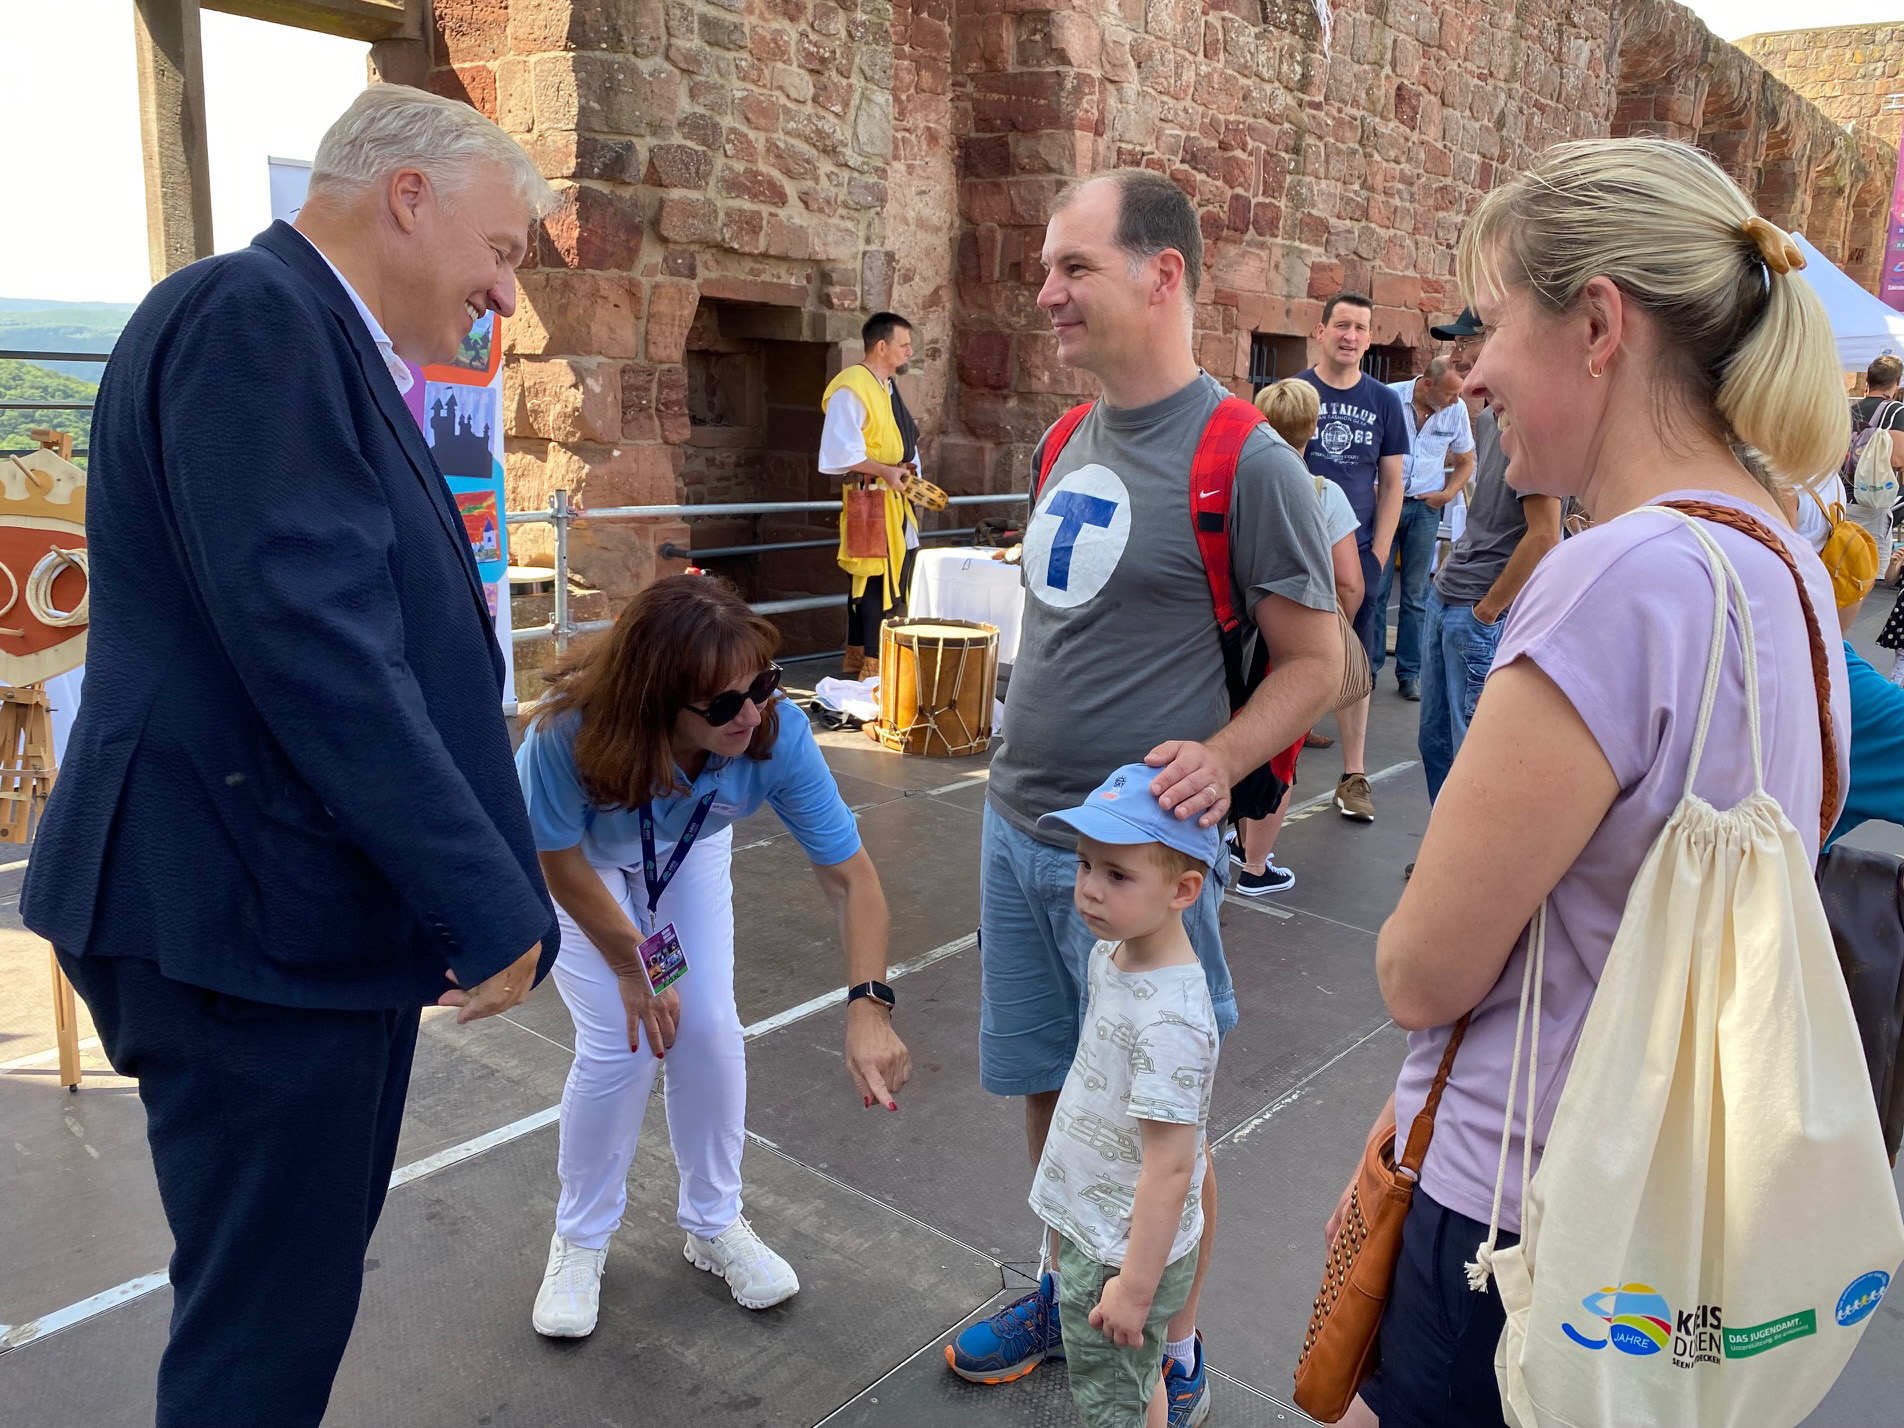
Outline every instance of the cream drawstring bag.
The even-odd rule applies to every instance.
[[[1757,661],[1750,610],[1738,574],[1711,535],[1679,511],[1645,507],[1684,521],[1698,538],[1714,577],[1714,628],[1685,792],[1638,872],[1572,1061],[1537,1174],[1522,1166],[1523,1241],[1495,1250],[1524,1038],[1529,1044],[1523,1116],[1533,1125],[1546,909],[1536,915],[1525,972],[1491,1229],[1469,1276],[1479,1290],[1491,1269],[1508,1316],[1495,1361],[1506,1419],[1517,1428],[1792,1428],[1819,1403],[1847,1361],[1904,1255],[1904,1232],[1850,1003],[1802,840],[1763,782]],[[1754,792],[1730,810],[1718,810],[1692,792],[1719,687],[1730,608],[1738,624],[1754,773]]]

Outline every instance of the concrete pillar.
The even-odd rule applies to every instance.
[[[213,251],[199,0],[135,0],[135,43],[144,162],[150,268],[154,282]]]

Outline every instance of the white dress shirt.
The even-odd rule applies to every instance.
[[[341,285],[361,318],[389,373],[400,394],[407,394],[414,384],[415,377],[408,365],[395,353],[392,341],[378,320],[343,274],[321,249],[305,235],[298,233],[327,264]]]
[[[868,458],[864,436],[864,428],[867,417],[865,406],[851,388],[843,387],[835,391],[827,405],[818,456],[819,471],[828,475],[843,475]],[[908,505],[905,523],[906,549],[915,549],[919,545],[916,524]],[[923,468],[919,457],[915,454],[914,465]],[[885,385],[888,391],[893,389],[889,380]]]

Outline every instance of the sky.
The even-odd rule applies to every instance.
[[[8,64],[0,92],[8,117],[0,133],[0,191],[9,195],[8,222],[0,224],[0,297],[135,303],[150,286],[130,0],[0,0],[0,54],[33,56],[32,64]],[[366,82],[367,44],[206,11],[201,15],[216,250],[242,248],[270,222],[266,157],[311,159],[320,136]]]
[[[0,225],[0,297],[136,302],[149,287],[131,0],[5,0],[0,5],[0,54],[33,55],[33,63],[8,66],[3,86],[9,120],[0,132],[0,191],[9,195],[9,222]],[[266,159],[271,156],[308,160],[326,127],[365,83],[365,44],[206,11],[202,17],[215,246],[220,252],[244,246],[270,221]],[[1694,0],[1691,7],[1722,38],[1792,27],[1796,17],[1788,0]],[[1904,18],[1904,0],[1815,0],[1802,12],[1805,24],[1822,26]],[[41,192],[48,181],[66,186]]]

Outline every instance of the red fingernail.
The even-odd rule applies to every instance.
[[[664,1053],[660,1051],[656,1051],[655,1055],[657,1059],[664,1059]]]
[[[871,1097],[869,1096],[863,1098],[863,1108],[870,1108],[872,1101]]]
[[[896,1112],[898,1108],[897,1107],[896,1102],[889,1102],[886,1108],[890,1111]]]

